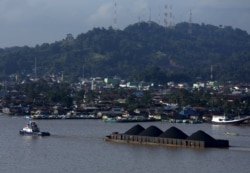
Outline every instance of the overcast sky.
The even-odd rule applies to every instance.
[[[85,33],[95,27],[102,27],[107,28],[111,26],[121,29],[140,20],[143,21],[148,21],[151,13],[151,20],[163,25],[165,16],[164,13],[168,13],[168,23],[189,22],[190,10],[192,11],[192,23],[202,23],[216,25],[231,26],[234,28],[239,28],[250,33],[250,0],[0,0],[0,48],[16,46],[32,46],[39,45],[43,43],[51,43],[64,39],[69,32],[75,37],[81,33]],[[170,20],[170,12],[173,16]],[[116,15],[116,27],[114,20]],[[117,4],[115,9],[115,3]]]

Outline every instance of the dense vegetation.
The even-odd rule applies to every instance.
[[[222,81],[250,82],[250,37],[247,32],[229,27],[218,27],[210,25],[200,24],[192,24],[192,34],[189,33],[189,23],[183,23],[178,24],[173,28],[165,28],[155,23],[137,23],[127,27],[123,30],[115,30],[111,28],[95,28],[85,33],[80,34],[75,38],[68,37],[62,40],[50,44],[46,43],[32,47],[15,47],[0,49],[0,76],[2,79],[14,74],[26,76],[28,74],[34,74],[35,57],[37,62],[37,74],[40,76],[45,76],[52,73],[59,73],[63,72],[66,79],[71,80],[75,80],[80,76],[90,77],[92,76],[109,77],[118,76],[133,80],[140,80],[155,82],[178,81],[194,81],[198,77],[207,81],[210,77],[210,66],[213,65],[214,79]]]

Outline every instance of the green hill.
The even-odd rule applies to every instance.
[[[29,74],[34,74],[34,66],[36,58],[37,76],[45,76],[52,73],[59,73],[63,72],[66,79],[70,80],[74,80],[81,76],[89,77],[93,76],[108,77],[118,76],[129,79],[155,82],[178,81],[193,81],[198,77],[204,80],[210,80],[210,72],[211,64],[213,67],[213,76],[215,80],[225,81],[250,82],[250,37],[247,32],[239,29],[234,29],[230,26],[226,27],[219,27],[211,25],[197,24],[192,24],[192,33],[189,32],[189,23],[179,23],[173,28],[165,28],[155,23],[137,23],[127,27],[123,30],[115,30],[111,28],[95,28],[85,33],[80,34],[75,38],[68,37],[60,41],[55,42],[51,44],[46,43],[32,47],[13,47],[4,49],[0,49],[0,77],[3,79],[10,75],[15,74],[22,76]]]

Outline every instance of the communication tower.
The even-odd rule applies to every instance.
[[[159,8],[158,21],[159,26],[161,23],[161,8]]]
[[[114,20],[113,18],[114,22],[113,20],[114,24],[114,27],[113,27],[116,31],[117,27],[117,4],[115,1],[114,6]]]
[[[166,4],[165,6],[164,19],[164,23],[166,30],[168,26],[168,8]]]
[[[210,70],[210,80],[213,81],[213,65],[211,65]]]
[[[85,76],[85,70],[84,72],[85,68],[84,70],[84,63],[82,66],[82,76],[84,80]]]
[[[148,22],[150,25],[152,21],[151,20],[151,8],[149,8],[149,17]]]
[[[189,28],[188,33],[191,34],[192,34],[192,11],[190,9],[189,20]]]
[[[37,58],[35,56],[35,62],[34,71],[35,81],[37,78]]]
[[[62,71],[61,74],[61,80],[63,83],[64,79],[64,71]]]
[[[172,5],[170,5],[169,19],[170,22],[169,25],[171,28],[173,25],[173,23],[172,18],[173,20],[172,11]]]

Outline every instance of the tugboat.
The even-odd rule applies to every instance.
[[[40,132],[40,131],[36,123],[37,122],[31,121],[29,121],[29,124],[28,122],[24,128],[23,126],[23,129],[19,131],[20,136],[21,135],[25,135],[38,136],[50,136],[50,133],[48,132]]]

